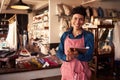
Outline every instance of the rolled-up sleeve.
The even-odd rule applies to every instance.
[[[65,61],[66,61],[66,56],[64,52],[64,41],[66,37],[66,33],[64,33],[61,38],[60,41],[59,47],[57,51],[57,57],[62,60]]]

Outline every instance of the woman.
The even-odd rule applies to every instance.
[[[71,13],[71,29],[67,30],[69,31],[64,32],[61,38],[61,43],[60,41],[59,47],[57,52],[57,56],[63,61],[63,63],[61,67],[61,68],[62,79],[60,80],[90,80],[91,74],[91,72],[88,65],[88,60],[89,62],[92,58],[94,47],[94,37],[92,33],[84,30],[82,27],[82,25],[83,25],[85,21],[85,17],[86,13],[85,8],[81,6],[80,6],[73,8],[73,9]]]

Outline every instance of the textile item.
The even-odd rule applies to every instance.
[[[72,61],[68,62],[66,62],[64,61],[61,67],[62,79],[63,80],[89,80],[91,75],[91,72],[88,66],[87,62],[81,61],[80,61],[77,59],[73,59]],[[68,48],[81,48],[85,47],[84,42],[84,37],[83,37],[80,39],[70,39],[67,35],[65,42],[65,47],[64,45],[65,49],[65,54],[68,54],[67,51]]]
[[[100,6],[97,11],[98,11],[98,16],[100,17],[104,17],[104,13],[102,8]]]
[[[70,25],[70,22],[64,18],[61,18],[60,21],[60,31],[59,36],[61,37],[62,34],[69,29]]]
[[[64,4],[57,4],[56,7],[56,15],[61,16],[63,13],[64,15],[64,10],[62,6]]]
[[[16,22],[17,21],[14,22],[10,24],[9,23],[9,27],[8,34],[6,40],[9,45],[10,48],[16,50],[17,48],[17,29],[16,24],[17,26]]]
[[[93,14],[92,8],[89,6],[86,8],[86,11],[87,17],[91,17]]]
[[[63,7],[65,15],[69,16],[71,12],[70,6],[63,4]]]
[[[48,62],[51,67],[58,66],[58,64],[54,61],[51,59],[47,58],[43,58],[45,62]]]
[[[113,41],[115,48],[115,60],[120,60],[120,46],[119,48],[120,44],[120,21],[116,23],[115,22],[115,26],[113,32]]]
[[[96,8],[92,8],[93,12],[93,16],[96,17],[98,17],[98,13]]]

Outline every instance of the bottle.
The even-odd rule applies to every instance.
[[[27,33],[24,29],[23,34],[23,48],[25,48],[27,43]]]

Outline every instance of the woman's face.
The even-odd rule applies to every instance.
[[[71,26],[74,27],[72,28],[77,30],[82,28],[82,24],[83,26],[85,19],[84,21],[84,16],[79,14],[74,14],[72,17],[71,22]]]

